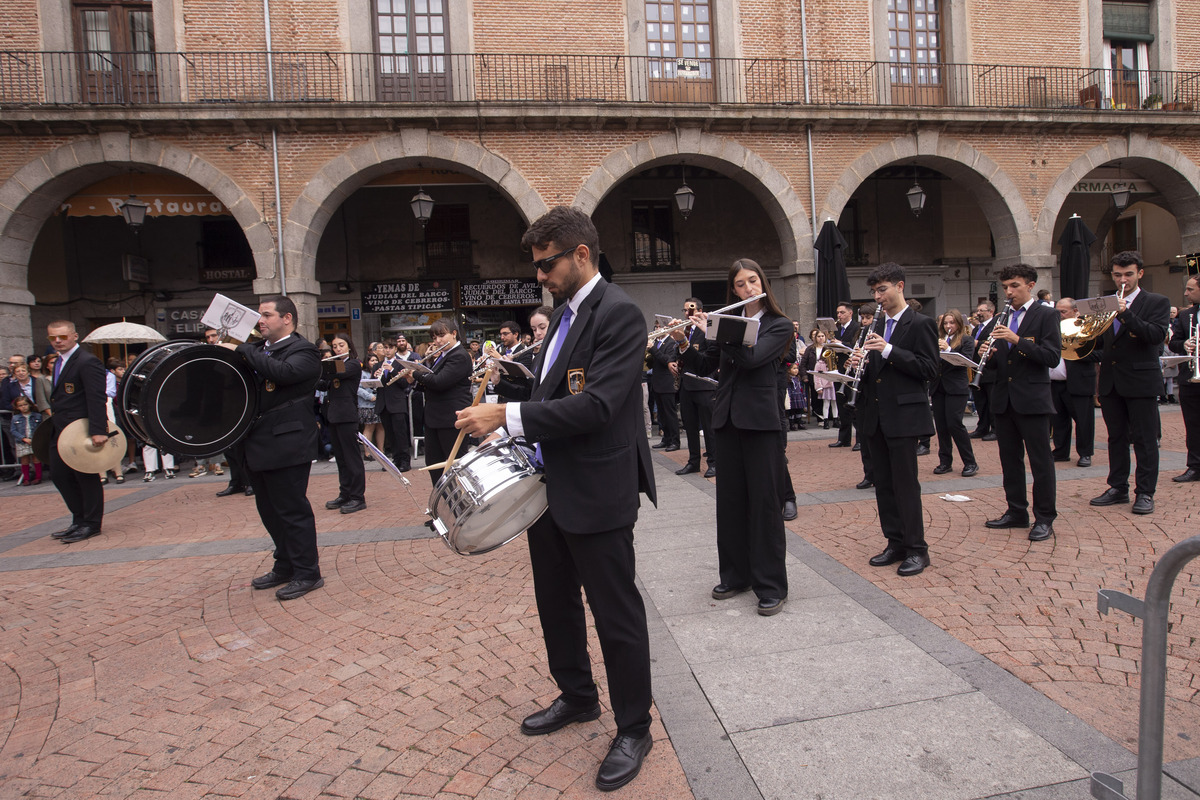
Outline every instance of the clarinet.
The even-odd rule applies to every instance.
[[[856,404],[861,380],[864,373],[868,355],[863,350],[861,359],[855,368],[852,380],[848,385],[845,393],[847,407],[854,408]],[[862,330],[854,349],[859,352],[863,347],[868,336],[873,330],[878,333],[877,329],[880,319],[880,315],[882,308],[881,304],[877,304],[873,316],[873,323]]]
[[[993,327],[993,331],[980,349],[978,362],[980,366],[969,385],[976,390],[980,390],[982,377],[986,362],[994,346],[995,340],[995,328],[1001,325],[1007,326],[1013,311],[1011,303],[1007,301],[1001,315]]]

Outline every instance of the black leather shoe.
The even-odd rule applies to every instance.
[[[1110,487],[1101,495],[1091,500],[1089,505],[1096,506],[1105,506],[1128,503],[1129,497],[1127,492]]]
[[[651,734],[647,731],[640,737],[618,734],[611,746],[596,775],[595,786],[602,791],[613,791],[631,782],[638,774],[645,758],[652,748],[653,742]]]
[[[977,464],[970,464],[963,467],[961,474],[962,477],[972,477],[978,473],[979,469]]]
[[[904,560],[905,556],[902,549],[889,544],[884,551],[868,560],[870,565],[876,567],[881,567],[890,565]]]
[[[969,438],[976,439],[982,438],[985,434],[980,431],[976,430],[969,433]]]
[[[1181,474],[1172,478],[1172,482],[1182,483],[1200,480],[1200,472],[1194,469],[1188,468]]]
[[[250,497],[255,495],[255,490],[251,487],[246,487],[244,491],[244,496]]]
[[[398,468],[400,472],[404,473],[405,472],[411,471],[412,467],[410,462],[406,461],[400,464]]]
[[[1147,515],[1153,513],[1155,508],[1153,496],[1145,494],[1136,494],[1134,502],[1132,506],[1132,513],[1142,515]]]
[[[679,450],[680,446],[677,444],[670,444],[663,448],[663,452],[674,452]]]
[[[914,576],[922,572],[932,564],[927,554],[912,554],[905,558],[897,570],[898,575],[904,577]]]
[[[1071,460],[1069,455],[1065,455],[1061,456],[1056,455],[1052,457],[1054,462],[1067,462]]]
[[[949,473],[952,469],[952,466],[949,464],[940,464],[933,469],[933,474],[937,475],[941,475]]]
[[[850,446],[839,441],[836,441],[828,445],[829,448],[836,448],[846,447]]]
[[[796,519],[798,515],[798,511],[795,502],[790,500],[784,502],[782,513],[784,521],[791,521]]]
[[[1092,464],[1092,456],[1081,456],[1077,462],[1077,467],[1090,467]]]
[[[231,495],[240,493],[246,490],[246,487],[236,486],[231,484],[222,490],[216,493],[216,496],[221,497],[231,496]]]
[[[668,447],[669,443],[661,441],[653,446],[652,444],[652,449],[664,449]]]
[[[749,590],[749,586],[734,587],[721,583],[714,587],[712,591],[712,597],[719,600],[728,599]]]
[[[542,735],[556,731],[571,723],[591,721],[599,718],[601,711],[598,701],[587,707],[580,708],[569,705],[563,699],[558,698],[548,707],[525,718],[521,724],[520,729],[521,733],[528,736]]]
[[[984,523],[986,527],[992,529],[1023,528],[1029,525],[1029,521],[1027,516],[1019,516],[1007,511],[1000,517],[993,520],[989,520]]]
[[[930,455],[930,448],[927,446],[918,446],[915,454],[919,456]]]
[[[674,473],[681,476],[700,472],[699,465],[689,462]]]
[[[256,590],[264,590],[288,583],[290,578],[280,576],[271,571],[251,580],[251,587]]]
[[[861,451],[861,443],[855,443],[852,448],[852,452],[857,452]]]
[[[77,531],[79,529],[80,525],[76,523],[72,523],[67,529],[50,534],[53,539],[63,539]]]
[[[989,433],[981,437],[981,441],[997,441],[998,437],[995,433]]]
[[[323,587],[324,583],[323,579],[319,578],[314,580],[292,580],[285,586],[276,591],[276,596],[281,602],[298,598],[316,589]]]
[[[705,472],[703,476],[705,478],[716,478],[716,471],[715,466],[710,465]]]
[[[363,510],[367,507],[365,501],[366,500],[349,500],[341,506],[340,511],[341,514],[348,514]]]
[[[60,541],[67,544],[79,542],[100,534],[101,528],[87,525],[80,525],[75,531],[62,537]]]
[[[1052,524],[1045,522],[1036,522],[1030,530],[1028,537],[1030,541],[1043,541],[1050,538],[1053,534]]]
[[[863,490],[871,488],[874,486],[873,482],[865,478],[857,484],[856,484],[855,488],[859,490]]]
[[[339,495],[338,497],[325,503],[325,509],[338,509],[350,502],[349,498]]]
[[[782,610],[783,606],[786,601],[786,597],[782,598],[762,598],[758,601],[757,608],[757,613],[762,616],[771,616],[777,614]]]

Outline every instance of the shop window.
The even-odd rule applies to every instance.
[[[673,210],[670,202],[637,201],[632,204],[633,255],[632,271],[652,271],[675,270],[680,268],[673,228]]]
[[[374,21],[378,56],[377,71],[379,99],[385,101],[437,101],[449,99],[450,85],[450,67],[446,0],[375,0]]]
[[[151,0],[99,0],[99,2],[76,2],[73,9],[83,100],[90,103],[133,103],[154,102],[157,98],[155,55]]]

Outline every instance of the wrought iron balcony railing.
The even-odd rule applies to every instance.
[[[905,106],[994,109],[1065,109],[1190,111],[1200,104],[1200,72],[1132,71],[1045,66],[963,64],[917,65],[864,61],[829,61],[758,58],[686,60],[614,55],[470,54],[437,55],[317,52],[224,52],[139,53],[0,51],[0,105],[17,106],[255,103],[603,103],[856,106]]]

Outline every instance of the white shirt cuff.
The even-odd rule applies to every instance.
[[[515,437],[524,436],[524,430],[520,411],[522,404],[509,402],[505,406],[506,423],[505,426],[509,435]]]
[[[888,342],[881,352],[881,355],[885,360],[889,358],[892,351],[892,346]]]

